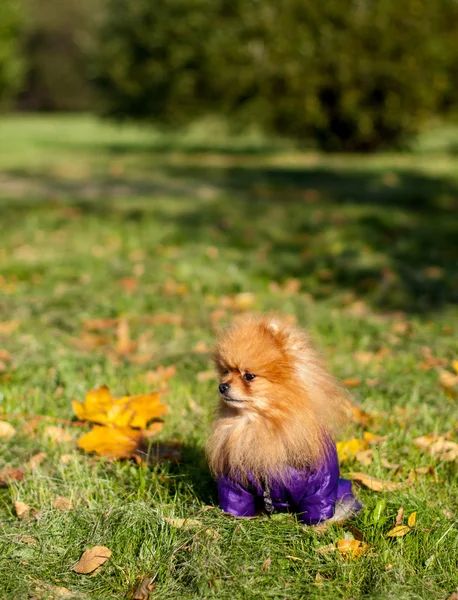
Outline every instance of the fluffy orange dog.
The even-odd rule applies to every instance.
[[[339,470],[333,434],[344,419],[347,400],[338,383],[326,370],[321,358],[312,345],[308,335],[279,317],[246,316],[220,333],[215,354],[215,362],[220,378],[219,390],[220,398],[219,414],[207,445],[207,453],[211,470],[218,479],[220,505],[225,511],[237,516],[252,516],[264,507],[269,512],[276,510],[288,510],[297,513],[302,522],[312,524],[334,517],[336,503],[345,503],[347,513],[355,512],[361,507],[352,495],[350,482],[339,478]]]

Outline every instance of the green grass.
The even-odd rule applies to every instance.
[[[37,470],[0,491],[0,597],[6,599],[53,597],[47,586],[66,586],[77,599],[123,599],[142,573],[158,574],[154,598],[376,598],[417,599],[446,598],[458,587],[458,492],[456,463],[442,462],[423,453],[411,442],[425,433],[456,431],[458,408],[438,384],[438,367],[422,368],[427,347],[447,370],[457,356],[458,245],[458,162],[450,135],[430,134],[413,154],[361,157],[327,156],[298,151],[289,141],[272,142],[257,135],[233,139],[211,124],[172,136],[129,126],[118,128],[82,116],[48,117],[20,116],[0,121],[0,221],[1,235],[0,322],[18,320],[18,329],[0,336],[0,347],[11,352],[1,377],[0,411],[72,418],[71,399],[83,399],[88,389],[106,383],[115,395],[151,391],[144,374],[161,364],[178,368],[164,399],[171,409],[159,439],[182,441],[184,462],[147,468],[127,461],[98,461],[77,451],[72,443],[58,444],[45,435],[46,420],[28,431],[22,418],[10,419],[18,434],[0,447],[0,467],[22,465],[38,451],[48,455]],[[364,557],[345,561],[336,553],[321,555],[315,549],[336,541],[350,529],[333,526],[324,536],[299,526],[291,514],[241,522],[204,507],[218,504],[202,451],[216,397],[214,381],[199,382],[196,374],[211,368],[208,355],[192,350],[200,340],[212,346],[214,311],[222,310],[221,324],[229,320],[233,311],[222,306],[227,295],[252,292],[256,310],[276,310],[293,315],[313,333],[336,376],[361,378],[352,395],[376,418],[369,430],[387,436],[369,467],[345,462],[341,471],[364,471],[386,480],[405,481],[413,469],[432,465],[437,476],[419,475],[417,481],[396,492],[383,494],[387,504],[378,522],[372,516],[382,495],[366,490],[358,490],[366,510],[354,520],[372,548]],[[152,356],[146,364],[110,358],[105,348],[86,350],[77,347],[86,318],[127,317],[139,354]],[[93,545],[107,545],[114,554],[96,576],[76,575],[71,570],[83,551]],[[417,527],[402,539],[386,539],[401,504],[407,515],[417,510]],[[201,531],[172,528],[163,517],[188,517],[202,521]],[[13,507],[17,499],[38,510],[40,520],[18,521]],[[389,349],[380,360],[363,365],[354,352],[375,351]],[[153,324],[147,319],[163,312],[181,316],[178,324]],[[64,513],[51,507],[57,495],[73,498],[74,509]],[[274,287],[292,278],[300,279],[300,291],[292,293]],[[381,458],[402,465],[396,475],[382,465]],[[183,294],[174,293],[168,279],[186,286]],[[132,276],[138,285],[132,292],[121,282]],[[70,451],[74,458],[65,466],[58,459]],[[204,532],[209,526],[221,535],[217,541]],[[347,437],[362,434],[362,426],[355,425]],[[36,539],[35,544],[22,541],[25,535]],[[82,430],[68,427],[75,437]],[[269,556],[270,569],[262,569]]]

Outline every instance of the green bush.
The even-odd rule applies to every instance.
[[[322,148],[331,150],[368,151],[402,145],[444,104],[444,98],[457,98],[448,75],[455,57],[458,34],[458,3],[454,0],[356,0],[351,3],[334,0],[319,3],[311,0],[113,0],[109,0],[99,39],[96,80],[102,95],[105,114],[119,118],[139,118],[172,125],[181,125],[207,113],[221,114],[240,126],[254,122],[269,132],[290,136],[300,140],[314,139]]]
[[[21,59],[20,48],[21,14],[19,3],[15,0],[1,0],[0,7],[0,108],[5,108],[9,106],[13,99],[15,94],[20,88],[22,83],[23,69],[23,63]]]

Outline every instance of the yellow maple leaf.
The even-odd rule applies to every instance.
[[[142,436],[140,431],[127,427],[109,427],[96,425],[90,432],[82,436],[78,441],[78,446],[87,452],[96,452],[97,454],[111,458],[128,458],[133,456],[141,441]]]
[[[369,449],[369,444],[367,440],[363,439],[353,438],[347,441],[339,442],[336,444],[337,448],[338,457],[341,462],[343,462],[351,458],[355,457],[358,452]]]
[[[337,550],[343,557],[347,559],[351,558],[355,558],[361,555],[369,549],[369,545],[359,540],[351,539],[339,539],[337,543]]]
[[[84,420],[103,425],[112,425],[120,427],[126,427],[145,428],[148,422],[161,416],[166,413],[167,409],[166,405],[161,402],[159,393],[146,394],[131,396],[127,396],[120,398],[113,398],[107,386],[103,386],[93,390],[89,391],[83,403],[74,401],[73,408],[76,415],[80,420]]]

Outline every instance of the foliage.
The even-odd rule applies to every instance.
[[[282,134],[301,140],[313,139],[323,148],[333,150],[373,150],[401,145],[446,104],[457,103],[454,81],[449,78],[456,55],[453,39],[458,36],[458,6],[454,0],[423,1],[365,0],[349,5],[338,0],[319,3],[289,0],[279,3],[272,0],[156,0],[109,0],[98,44],[98,84],[103,96],[106,113],[117,118],[127,117],[150,120],[176,126],[209,112],[230,116],[238,126],[255,123],[271,133]]]
[[[81,110],[90,108],[92,98],[92,87],[90,79],[90,53],[93,49],[93,38],[92,34],[104,0],[71,0],[63,2],[59,0],[24,0],[24,19],[22,48],[23,56],[26,66],[26,77],[23,89],[17,102],[21,108],[29,110]]]
[[[22,16],[18,0],[3,0],[0,4],[0,108],[7,107],[11,102],[15,94],[20,88],[23,75],[23,63],[20,52],[20,32]]]

